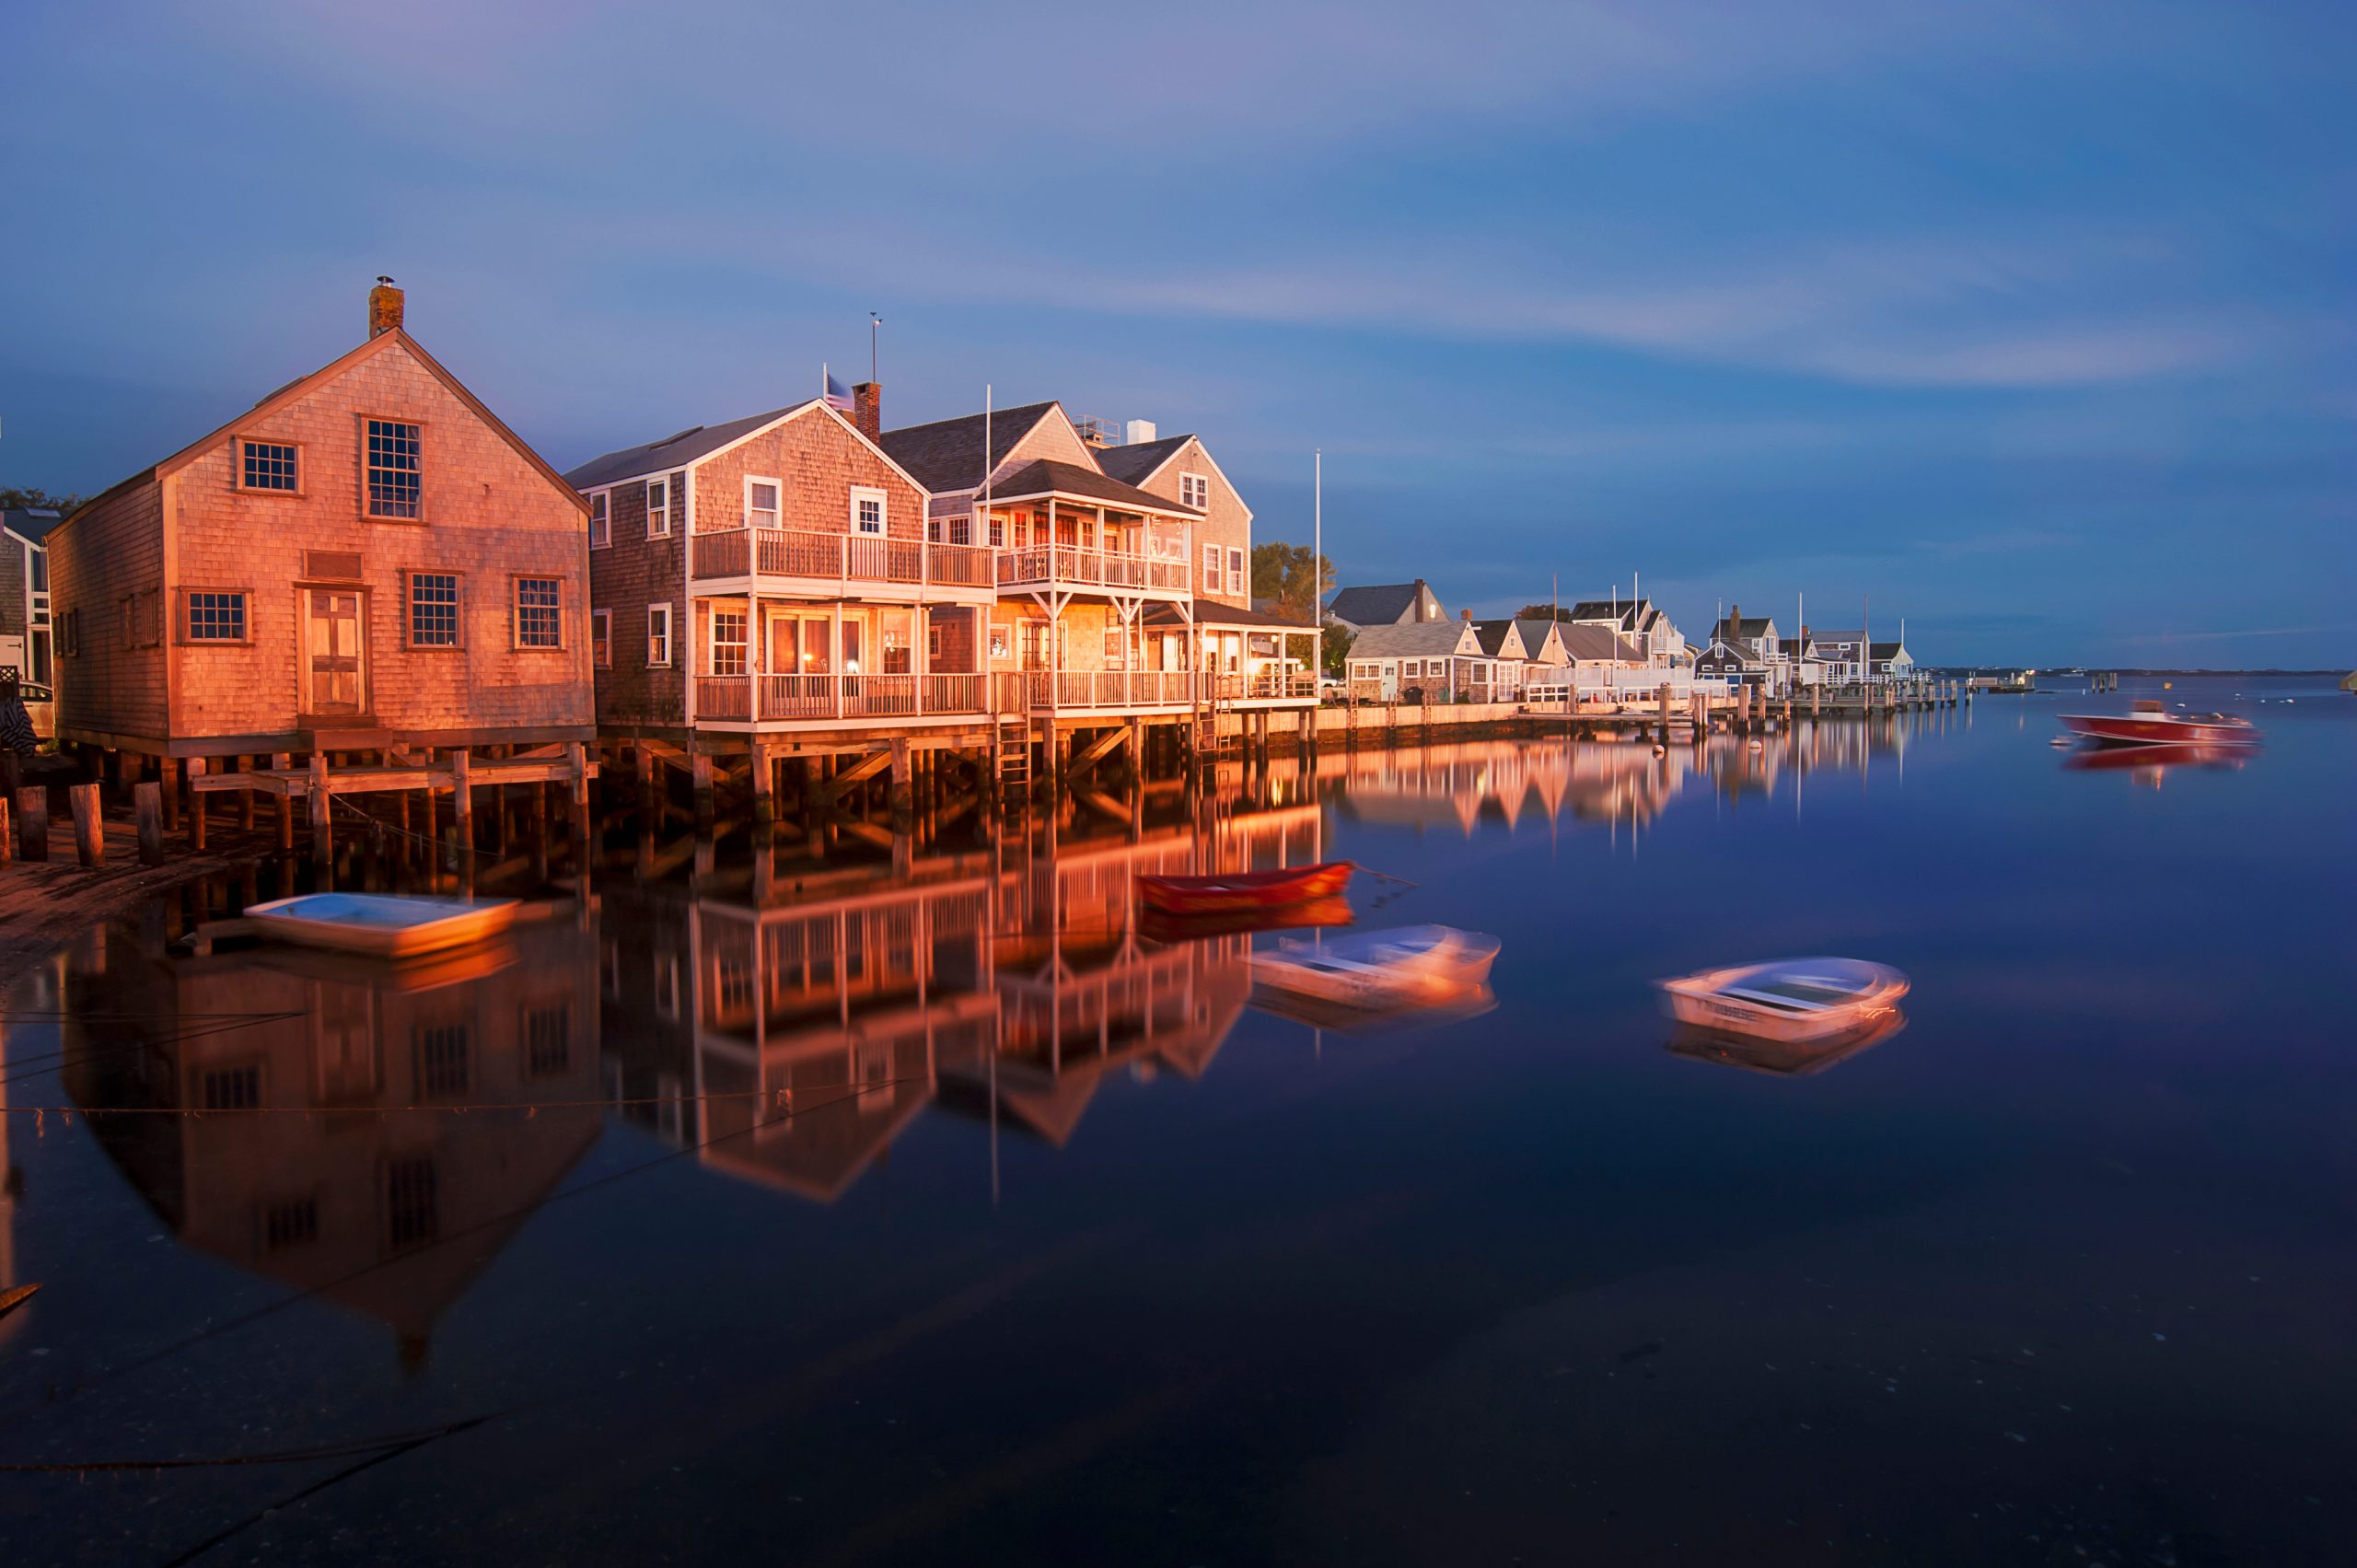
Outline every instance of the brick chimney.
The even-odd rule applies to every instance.
[[[1725,641],[1730,648],[1740,652],[1742,647],[1741,639],[1742,635],[1739,605],[1730,603],[1725,622]]]
[[[391,277],[379,275],[368,296],[368,334],[371,339],[388,331],[402,328],[404,317],[404,292],[394,285]]]
[[[856,384],[853,389],[853,421],[860,431],[871,441],[880,441],[880,383],[872,381]]]

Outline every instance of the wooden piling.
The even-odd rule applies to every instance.
[[[328,758],[325,751],[315,749],[309,757],[307,801],[312,834],[312,854],[316,868],[324,871],[331,866],[332,853],[331,798],[329,781]]]
[[[716,818],[714,759],[710,752],[699,749],[691,754],[691,769],[695,830],[701,835],[712,832]]]
[[[164,791],[159,782],[140,782],[134,788],[138,858],[143,865],[155,865],[163,863],[163,811]]]
[[[12,801],[9,794],[0,794],[0,865],[5,865],[13,858],[15,844],[12,819]]]
[[[470,753],[467,748],[453,748],[450,754],[449,765],[454,820],[461,850],[470,852],[474,846],[472,790],[470,770]]]
[[[565,753],[569,774],[571,819],[571,837],[577,842],[586,843],[591,837],[588,761],[586,746],[580,742],[571,742],[566,745]],[[586,875],[586,865],[575,868]]]
[[[207,774],[207,763],[203,758],[192,758],[186,763],[190,794],[188,819],[191,848],[199,854],[206,848],[207,808],[210,796],[198,788],[199,782]]]
[[[82,866],[90,869],[102,868],[104,859],[104,846],[99,784],[93,782],[73,784],[69,790],[77,856]]]
[[[42,785],[20,787],[16,796],[16,807],[20,857],[27,862],[46,862],[49,858],[49,818],[47,791]]]
[[[180,768],[178,759],[166,754],[157,759],[157,781],[159,787],[162,827],[168,831],[179,831]]]

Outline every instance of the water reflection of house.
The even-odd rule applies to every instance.
[[[1306,805],[1134,836],[1112,822],[1098,840],[1056,833],[1013,866],[981,854],[946,859],[909,878],[869,875],[793,889],[794,904],[771,907],[708,896],[683,902],[656,894],[610,895],[602,963],[612,1083],[630,1117],[728,1173],[826,1202],[842,1196],[935,1100],[1061,1144],[1070,1137],[1107,1072],[1118,1067],[1202,1074],[1238,1017],[1249,989],[1247,937],[1166,945],[1140,935],[1134,920],[1133,879],[1142,873],[1229,869],[1315,858],[1323,842],[1318,808]]]
[[[193,958],[148,957],[124,938],[108,944],[99,965],[68,972],[67,1081],[102,1147],[180,1241],[298,1291],[313,1291],[392,1327],[408,1359],[421,1355],[435,1322],[598,1137],[598,1016],[589,937],[560,923],[522,928],[499,946],[399,966],[329,953],[273,947]],[[525,1102],[550,1106],[530,1115],[486,1109]]]
[[[1677,793],[1691,762],[1683,748],[1655,758],[1649,746],[1499,740],[1398,751],[1355,753],[1319,759],[1321,776],[1340,775],[1349,786],[1339,807],[1353,819],[1378,824],[1419,828],[1451,827],[1469,837],[1478,822],[1489,820],[1516,830],[1526,819],[1552,823],[1568,813],[1583,820],[1652,819]]]

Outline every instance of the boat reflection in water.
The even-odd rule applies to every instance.
[[[591,936],[565,922],[519,929],[490,945],[401,962],[284,947],[183,958],[114,932],[65,967],[65,1084],[100,1144],[152,1210],[187,1245],[305,1294],[314,1293],[391,1328],[406,1365],[423,1362],[436,1321],[600,1135],[598,1015]]]
[[[2128,772],[2134,783],[2158,789],[2171,770],[2240,771],[2257,751],[2251,747],[2195,744],[2129,746],[2088,745],[2065,755],[2061,763],[2066,772]]]
[[[1665,1048],[1672,1053],[1757,1073],[1783,1076],[1805,1076],[1822,1073],[1887,1040],[1905,1028],[1904,1015],[1892,1008],[1867,1023],[1841,1033],[1810,1040],[1779,1040],[1682,1024],[1675,1029]]]

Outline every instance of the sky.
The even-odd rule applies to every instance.
[[[1256,511],[1255,540],[1309,540],[1313,449],[1324,451],[1324,541],[1344,584],[1428,578],[1451,613],[1643,588],[1697,637],[1724,601],[1791,623],[1897,625],[1922,662],[2350,668],[2357,646],[2357,6],[2340,4],[1888,3],[1315,4],[1203,0],[1181,7],[457,2],[101,6],[14,0],[1,9],[0,185],[17,233],[0,258],[0,483],[93,492],[160,458],[360,339],[372,277],[401,281],[412,332],[560,469],[612,448],[810,396],[823,362],[864,377],[876,311],[887,425],[1054,397],[1074,412],[1200,433]]]

